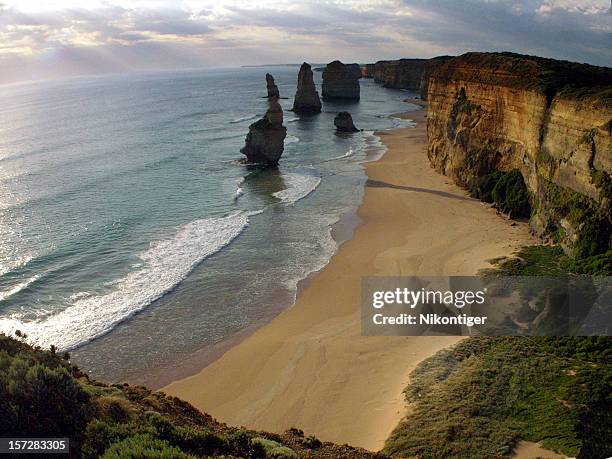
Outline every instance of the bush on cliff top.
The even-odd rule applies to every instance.
[[[126,384],[110,386],[90,380],[84,373],[54,352],[32,347],[22,341],[0,334],[0,437],[70,437],[70,457],[97,458],[122,458],[129,457],[152,458],[235,457],[247,458],[338,457],[373,458],[380,456],[361,449],[319,442],[294,429],[280,435],[250,431],[224,426],[181,400],[141,387],[134,387]],[[270,452],[261,447],[263,440],[275,445]]]
[[[579,63],[508,52],[492,53],[469,52],[455,58],[442,66],[437,73],[441,77],[450,77],[455,73],[457,65],[461,64],[467,69],[473,68],[488,69],[493,71],[486,76],[488,83],[496,83],[519,88],[524,88],[543,92],[550,101],[557,94],[567,98],[588,99],[604,106],[612,106],[612,68]],[[470,72],[471,77],[476,81],[483,77],[477,72]]]

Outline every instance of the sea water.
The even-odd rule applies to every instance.
[[[139,381],[191,357],[265,321],[293,303],[299,281],[326,264],[341,242],[332,238],[332,227],[340,220],[354,214],[362,198],[364,181],[363,161],[376,159],[384,150],[373,132],[409,123],[389,115],[417,107],[403,102],[411,93],[382,88],[370,80],[361,79],[361,101],[325,103],[319,116],[299,116],[290,111],[295,91],[298,67],[263,67],[87,77],[0,87],[0,332],[24,331],[31,343],[72,351],[73,360],[97,377],[112,381]],[[279,168],[267,170],[250,168],[238,162],[249,124],[266,112],[265,72],[273,73],[280,90],[288,134]],[[348,110],[363,133],[336,135],[332,119],[341,110]],[[314,74],[320,89],[320,72]]]

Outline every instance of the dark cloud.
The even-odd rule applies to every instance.
[[[262,7],[220,3],[194,11],[174,7],[158,8],[131,8],[116,6],[94,9],[76,8],[44,13],[28,14],[0,3],[0,63],[10,67],[0,78],[15,79],[22,69],[23,76],[54,74],[63,70],[65,74],[110,72],[147,69],[271,62],[326,61],[335,58],[362,62],[401,57],[429,57],[441,54],[457,54],[472,50],[507,50],[604,65],[612,64],[612,16],[608,0],[402,0],[345,2],[305,0]]]

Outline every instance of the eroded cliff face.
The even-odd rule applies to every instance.
[[[385,87],[401,89],[411,89],[415,90],[419,89],[424,68],[427,59],[398,59],[400,60],[379,61],[374,64],[373,75],[375,82],[383,84]]]
[[[427,96],[429,77],[435,69],[451,58],[450,56],[441,56],[431,59],[404,59],[383,61],[379,61],[374,64],[366,64],[362,70],[364,77],[374,78],[375,82],[380,83],[389,88],[417,90],[420,91],[420,97],[425,100]]]
[[[429,143],[428,154],[433,167],[467,188],[474,189],[481,178],[494,171],[520,170],[528,189],[532,207],[531,226],[538,235],[553,237],[561,243],[568,253],[584,257],[610,248],[610,214],[612,155],[612,69],[603,68],[514,55],[498,54],[468,53],[445,63],[431,74],[428,91],[429,104],[427,129]]]

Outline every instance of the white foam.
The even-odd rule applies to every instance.
[[[301,140],[297,137],[292,135],[288,135],[285,140],[285,144],[297,143]]]
[[[367,158],[361,162],[365,162],[363,163],[376,161],[383,157],[387,150],[387,148],[382,141],[380,137],[375,135],[374,131],[364,131],[364,135],[363,140],[364,144],[364,148],[367,154]]]
[[[329,262],[338,249],[338,243],[332,238],[332,229],[333,225],[337,220],[332,223],[328,224],[327,228],[322,232],[321,236],[317,242],[317,251],[318,255],[316,259],[307,264],[300,263],[292,268],[294,275],[284,281],[285,287],[294,293],[293,304],[297,298],[297,287],[300,281],[307,278],[310,275],[324,268]]]
[[[16,329],[28,333],[28,340],[34,344],[46,347],[53,344],[64,350],[72,349],[106,333],[122,321],[141,310],[177,286],[194,268],[206,258],[222,249],[238,236],[247,227],[249,214],[239,213],[221,218],[209,218],[193,221],[180,228],[172,237],[152,243],[147,250],[138,255],[144,263],[141,269],[133,271],[114,285],[112,292],[102,295],[77,297],[71,305],[62,311],[44,319],[27,322],[22,322],[15,316],[0,319],[0,331],[11,335]]]
[[[236,200],[241,197],[244,193],[242,186],[243,185],[245,181],[245,177],[243,176],[238,180],[236,185],[237,187],[236,192],[235,190],[234,200]]]
[[[234,124],[243,122],[251,120],[256,118],[259,115],[254,114],[250,114],[252,115],[249,115],[235,119],[231,121],[230,120],[230,124]]]
[[[343,159],[347,158],[354,155],[355,151],[354,152],[353,148],[349,148],[349,149],[345,154],[335,157],[330,158],[330,159],[326,161],[329,161]]]
[[[6,291],[0,293],[0,302],[1,302],[21,291],[40,278],[40,275],[35,275],[30,278],[18,284],[12,288]]]
[[[287,187],[286,189],[273,193],[273,196],[279,199],[286,204],[293,204],[304,198],[314,191],[321,182],[321,178],[313,175],[305,175],[293,173],[285,173],[282,176],[284,182]]]
[[[288,123],[292,123],[300,120],[302,118],[297,117],[293,117],[293,118],[288,119],[284,122]]]
[[[412,119],[402,118],[396,116],[392,116],[390,117],[394,122],[394,126],[395,128],[408,127],[416,127],[417,123],[413,120]]]

